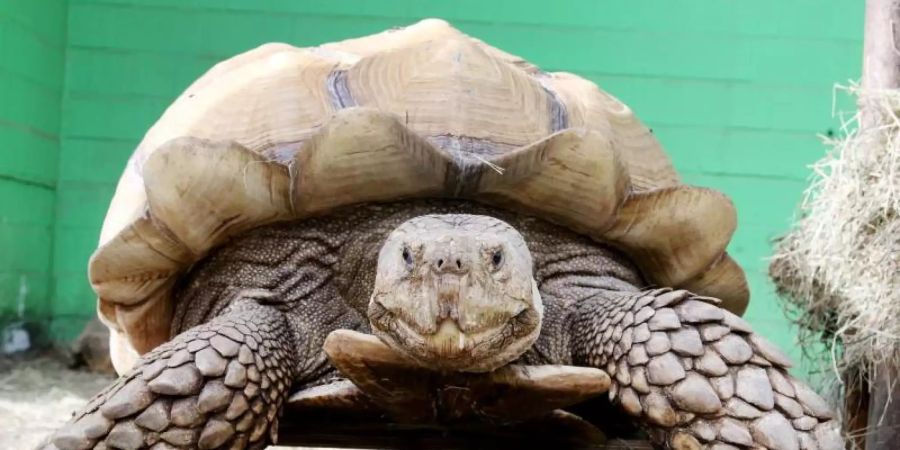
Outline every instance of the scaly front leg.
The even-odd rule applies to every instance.
[[[297,366],[296,345],[283,314],[274,308],[248,300],[239,300],[222,315],[207,323],[184,332],[144,356],[135,367],[98,395],[63,428],[56,433],[50,442],[61,450],[150,448],[156,450],[181,448],[200,449],[227,448],[231,449],[264,448],[270,439],[274,441],[280,409],[290,386]]]
[[[653,442],[661,448],[729,450],[748,447],[784,450],[841,450],[843,444],[828,404],[803,383],[786,374],[791,362],[781,351],[753,331],[743,319],[717,306],[714,299],[697,297],[685,291],[662,289],[642,293],[608,292],[578,304],[572,331],[575,363],[606,369],[613,378],[610,399],[647,427]]]

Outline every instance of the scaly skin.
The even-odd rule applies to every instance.
[[[142,357],[135,367],[98,395],[64,428],[55,435],[53,442],[58,449],[134,449],[217,448],[260,449],[276,439],[278,416],[295,374],[299,346],[303,347],[290,332],[285,316],[274,308],[259,304],[258,300],[238,297],[223,313],[209,322],[187,330]]]
[[[470,203],[453,201],[421,201],[349,208],[326,217],[264,227],[244,234],[211,254],[187,274],[177,288],[171,341],[144,356],[138,366],[93,400],[53,441],[58,449],[106,448],[103,439],[119,439],[121,443],[171,448],[165,437],[186,448],[259,448],[269,439],[286,391],[331,380],[337,375],[321,349],[328,332],[342,328],[372,332],[366,316],[378,273],[388,266],[377,257],[390,233],[410,218],[431,214],[475,214],[500,218],[523,237],[534,266],[532,274],[544,306],[539,338],[516,361],[528,364],[571,364],[604,368],[615,378],[610,398],[643,425],[659,448],[705,448],[723,450],[735,448],[810,449],[841,448],[826,404],[807,388],[784,373],[785,358],[751,331],[744,321],[716,307],[713,299],[695,298],[682,291],[643,291],[644,283],[632,265],[617,252],[570,231],[542,221]],[[237,354],[216,352],[228,369],[197,378],[170,377],[178,380],[153,391],[154,381],[173,369],[200,374],[198,352],[213,349],[208,340],[217,335],[243,347]],[[246,362],[246,379],[231,375],[250,385],[250,367],[255,367],[261,380],[256,403],[250,402],[251,411],[237,415],[231,402],[241,387],[229,387],[229,368]],[[207,413],[190,415],[188,406],[202,403]],[[429,232],[419,237],[428,244]],[[417,301],[402,307],[416,309]]]
[[[575,364],[604,368],[614,378],[609,397],[648,430],[653,442],[663,448],[687,449],[704,448],[719,450],[746,448],[838,450],[844,448],[830,408],[817,394],[787,373],[790,362],[782,352],[752,330],[744,320],[718,307],[715,299],[694,296],[683,290],[658,289],[641,293],[606,292],[578,303],[574,316],[572,338]]]

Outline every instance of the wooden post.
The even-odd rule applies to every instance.
[[[900,88],[900,0],[867,0],[866,5],[862,78],[861,86],[865,89],[895,89]],[[874,105],[868,104],[863,97],[858,105],[862,116],[861,126],[877,126],[880,114],[874,110]]]
[[[862,83],[864,87],[879,89],[900,87],[900,38],[900,0],[867,0],[866,7]]]
[[[845,415],[845,428],[849,435],[853,445],[847,448],[862,450],[866,449],[866,444],[868,421],[868,416],[870,405],[870,395],[867,383],[860,374],[860,368],[854,367],[843,373],[844,394],[843,405],[843,411]]]
[[[867,0],[866,5],[862,87],[869,90],[896,89],[900,88],[900,0]],[[865,450],[889,450],[900,448],[900,390],[895,388],[900,370],[882,363],[873,367],[875,373],[870,375],[868,390],[863,385],[858,392],[851,392],[852,386],[848,386],[848,399],[856,395],[863,405],[868,402],[868,415],[861,418],[866,421]],[[871,103],[863,96],[859,99],[860,127],[878,127],[883,119],[883,113],[877,110],[878,106]],[[853,411],[849,411],[852,423]],[[894,384],[889,384],[887,380],[893,380]]]
[[[900,446],[900,398],[896,397],[900,394],[900,389],[896,388],[899,374],[897,368],[880,363],[876,368],[877,373],[871,378],[869,394],[868,432],[866,436],[865,450],[894,450]]]

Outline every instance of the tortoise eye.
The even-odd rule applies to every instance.
[[[411,266],[413,263],[412,257],[410,252],[408,248],[404,247],[401,254],[403,260],[407,265]]]
[[[491,258],[492,265],[495,270],[499,268],[502,265],[503,261],[503,255],[502,250],[498,250],[493,253],[493,254]]]

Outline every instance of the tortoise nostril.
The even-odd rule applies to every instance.
[[[454,254],[444,254],[440,257],[436,257],[432,261],[431,269],[437,273],[462,273],[469,270],[469,265],[463,256]]]

